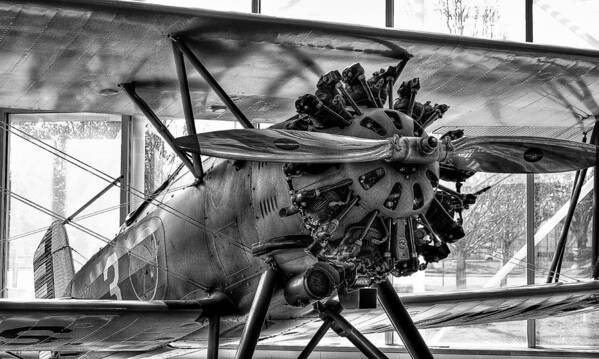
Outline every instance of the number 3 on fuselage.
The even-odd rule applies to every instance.
[[[117,300],[123,300],[120,288],[118,286],[119,274],[118,263],[118,259],[117,254],[113,252],[107,259],[104,269],[103,274],[104,281],[108,281],[109,279],[108,273],[110,268],[113,268],[113,277],[109,284],[109,292],[111,296],[115,296]]]

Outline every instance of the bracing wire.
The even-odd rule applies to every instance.
[[[123,207],[127,206],[128,202],[118,205],[109,207],[93,212],[88,213],[86,214],[80,215],[70,221],[78,221],[86,219],[112,211],[119,209]],[[45,226],[12,236],[6,239],[2,239],[2,241],[12,242],[26,237],[44,232],[48,229],[48,226]]]
[[[9,195],[15,199],[45,214],[60,220],[64,221],[66,218],[40,205],[33,201],[13,192],[2,189],[3,192],[8,192]],[[170,270],[150,261],[142,256],[130,251],[128,254],[139,260],[154,266],[163,271],[168,273],[181,280],[191,283],[201,289],[206,290],[208,289],[208,287],[174,271]],[[70,222],[69,224],[85,233],[102,241],[111,246],[116,247],[116,243],[108,238],[86,227],[82,226],[77,223]]]
[[[108,174],[70,155],[63,151],[40,140],[20,129],[7,123],[3,125],[6,130],[12,134],[48,152],[61,158],[80,169],[93,175],[104,181],[111,183],[114,179]],[[155,204],[157,207],[203,231],[207,234],[213,236],[216,234],[200,222],[171,206],[155,198],[151,198],[151,203]],[[130,193],[139,199],[146,200],[146,194],[142,191],[129,185],[124,188]],[[222,236],[231,240],[231,244],[248,253],[251,252],[248,246],[239,242],[233,238]],[[119,183],[118,186],[120,187],[123,185]],[[181,186],[184,188],[188,186]]]
[[[537,274],[545,276],[549,273],[549,269],[541,268],[539,266],[533,265],[529,266],[532,268],[529,268],[528,264],[525,260],[519,259],[510,258],[507,262],[515,262],[516,265],[522,267],[524,270],[534,272],[532,273]],[[571,280],[575,282],[581,282],[582,280],[577,278],[560,273],[560,275],[567,279]],[[492,254],[488,255],[493,258],[501,260],[502,262],[506,259],[504,257],[492,253]]]

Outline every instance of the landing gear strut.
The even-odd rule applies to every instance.
[[[320,302],[315,302],[315,308],[319,313],[320,318],[323,320],[323,324],[318,330],[299,356],[298,359],[304,359],[308,357],[329,328],[332,328],[339,336],[346,337],[368,358],[381,359],[386,359],[385,354],[381,351],[371,342],[344,318],[340,314],[342,307],[337,301],[329,301],[324,304]]]
[[[393,326],[401,338],[407,350],[414,359],[424,359],[433,358],[429,349],[413,322],[409,314],[403,305],[397,293],[388,279],[378,285],[378,297],[381,304]]]
[[[268,268],[262,275],[251,306],[235,357],[235,359],[248,359],[252,357],[263,325],[272,296],[275,284],[276,272],[274,268]]]
[[[207,359],[218,359],[219,338],[220,332],[220,315],[218,312],[209,317],[209,333],[208,340]]]

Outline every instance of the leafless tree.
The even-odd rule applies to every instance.
[[[437,3],[437,11],[443,16],[447,29],[450,34],[463,35],[478,37],[492,38],[496,38],[495,30],[495,26],[499,18],[499,13],[497,9],[497,4],[487,5],[473,4],[467,0],[439,0]]]

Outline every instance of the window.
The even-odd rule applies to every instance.
[[[150,193],[167,179],[168,175],[174,171],[180,162],[176,155],[160,136],[149,122],[145,120],[144,125],[144,190],[146,194]],[[195,120],[197,133],[242,128],[238,122],[234,121],[208,120]],[[165,119],[164,123],[175,138],[186,135],[187,133],[185,122],[183,119]],[[193,181],[191,178],[188,183]]]
[[[138,2],[179,7],[186,8],[196,8],[212,10],[225,11],[247,12],[251,12],[251,0],[221,0],[217,1],[205,0],[132,0],[122,0],[120,1],[133,2]]]
[[[599,49],[599,30],[596,25],[596,20],[599,15],[599,2],[594,0],[572,0],[568,1],[550,0],[534,0],[533,15],[534,19],[533,22],[534,42],[555,45],[571,47],[584,48]]]
[[[395,18],[394,23],[395,27],[406,30],[437,32],[466,36],[503,40],[524,41],[524,12],[525,8],[523,0],[396,0],[394,6]]]
[[[262,0],[261,9],[262,14],[280,17],[297,18],[302,19],[365,25],[382,27],[385,26],[385,4],[384,0],[365,1],[359,0],[330,0],[326,1],[312,0]]]
[[[574,172],[568,173],[535,175],[535,224],[538,232],[548,233],[535,246],[536,283],[545,283],[550,266],[564,225],[565,211],[572,192],[574,180]],[[590,278],[591,274],[591,239],[593,179],[592,171],[589,171],[581,191],[580,197],[571,223],[561,269],[560,281],[567,282],[573,282]],[[598,348],[599,338],[599,312],[590,312],[564,317],[549,318],[536,321],[537,345],[544,347],[556,347],[574,349],[587,349]],[[580,323],[576,325],[569,325],[569,323]]]
[[[44,144],[56,148],[106,174],[103,178],[117,178],[120,174],[121,126],[120,116],[91,114],[14,114],[9,116],[9,185],[10,189],[9,210],[7,297],[24,299],[33,297],[33,277],[32,268],[33,254],[48,227],[55,218],[31,207],[27,202],[32,201],[63,217],[68,217],[107,185],[110,181],[99,178],[65,159],[62,155],[46,151]],[[114,187],[76,217],[75,222],[105,237],[112,238],[119,229],[120,188]],[[74,254],[75,269],[79,268],[85,261],[105,245],[103,241],[67,224],[66,229]]]
[[[526,195],[526,175],[513,175],[482,173],[477,173],[466,181],[462,189],[463,194],[476,192],[490,185],[491,189],[478,196],[476,203],[463,213],[463,225],[466,236],[450,245],[451,255],[438,263],[429,264],[425,272],[421,271],[409,277],[394,278],[394,286],[401,292],[434,292],[478,289],[494,287],[526,285],[525,260],[520,259],[506,276],[499,276],[499,270],[506,265],[518,250],[526,245]],[[432,347],[472,348],[526,347],[526,323],[521,321],[510,322],[471,326],[426,329],[422,331],[425,341]],[[400,339],[395,335],[394,343],[401,343]],[[444,183],[448,187],[454,187],[449,183]]]

